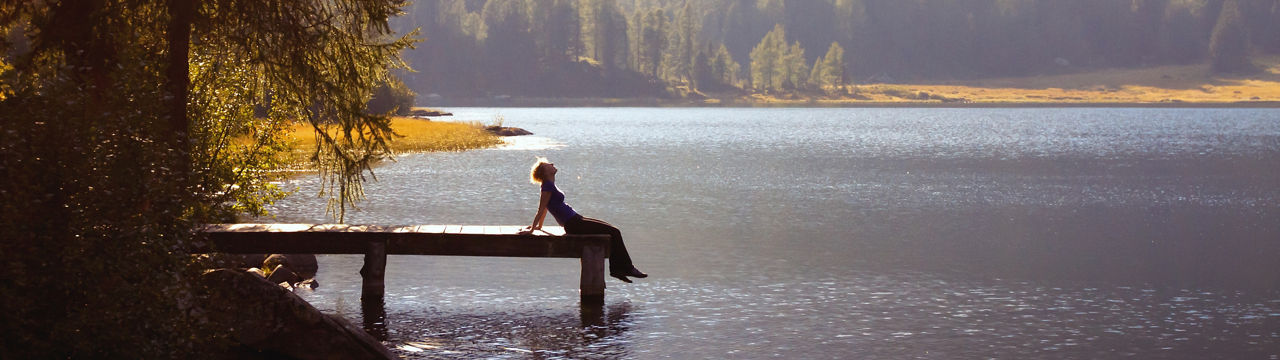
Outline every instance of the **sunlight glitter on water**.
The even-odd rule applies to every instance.
[[[1280,330],[1280,223],[1280,124],[1273,109],[494,109],[453,109],[460,119],[488,119],[498,115],[539,135],[507,138],[508,144],[491,150],[407,155],[377,170],[378,181],[367,183],[368,201],[348,213],[348,222],[379,224],[526,224],[536,208],[538,189],[528,183],[527,172],[534,156],[548,156],[566,175],[560,183],[576,211],[607,220],[623,229],[634,260],[653,277],[629,285],[610,281],[606,307],[591,316],[577,306],[578,263],[574,260],[392,256],[387,260],[385,342],[408,358],[930,358],[1267,358],[1279,355]],[[322,310],[360,321],[360,256],[325,255],[317,278],[325,285],[304,297]],[[280,222],[325,223],[324,199],[305,191],[273,205]],[[315,176],[302,176],[287,184],[305,189],[317,188]]]
[[[503,143],[495,148],[495,150],[534,151],[558,149],[564,147],[565,143],[550,138],[544,137],[527,135],[525,136],[510,136],[502,138]]]

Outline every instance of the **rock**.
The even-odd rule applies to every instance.
[[[278,266],[283,265],[288,266],[289,264],[288,258],[283,254],[270,254],[262,263],[262,269],[274,269]]]
[[[263,269],[273,269],[277,266],[281,265],[285,265],[297,275],[300,281],[305,279],[314,278],[318,270],[318,263],[314,254],[272,254],[263,261],[262,266]]]
[[[323,314],[299,297],[262,278],[242,270],[232,269],[219,269],[206,272],[201,278],[207,303],[201,305],[204,314],[213,325],[227,331],[231,339],[240,345],[228,358],[358,359],[396,359],[381,342],[343,318]]]
[[[208,258],[211,263],[210,267],[245,268],[259,267],[266,256],[265,254],[237,254],[216,253],[210,254],[200,255]]]
[[[285,265],[281,264],[276,266],[266,278],[267,281],[277,284],[283,283],[292,284],[302,281],[302,279]]]
[[[533,133],[526,130],[520,128],[510,127],[495,126],[487,126],[485,130],[495,135],[500,136],[511,136],[532,135]]]
[[[319,287],[318,282],[313,278],[307,279],[295,284],[297,288],[305,288],[314,289]]]
[[[408,116],[421,117],[431,117],[448,116],[452,116],[452,113],[437,110],[423,109],[414,109],[409,112]]]
[[[247,269],[247,272],[257,275],[265,279],[266,277],[265,273],[261,269],[254,267],[255,268],[251,268]]]

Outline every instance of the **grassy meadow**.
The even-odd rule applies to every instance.
[[[483,125],[478,123],[464,123],[437,121],[397,116],[391,118],[391,127],[396,135],[389,145],[395,154],[422,152],[449,151],[459,151],[490,147],[501,143],[500,138],[484,130]],[[316,133],[310,124],[299,123],[292,126],[287,136],[291,157],[288,163],[302,165],[315,150]]]
[[[777,105],[794,105],[815,104],[820,105],[899,104],[904,105],[937,103],[1009,105],[1100,104],[1167,104],[1172,103],[1216,105],[1280,102],[1280,56],[1254,58],[1254,62],[1262,70],[1256,73],[1238,76],[1212,74],[1208,64],[1152,67],[1133,69],[1112,69],[1062,75],[987,79],[938,83],[904,84],[872,84],[851,86],[847,93],[833,96],[780,95],[776,96],[755,94],[732,100],[756,104]]]

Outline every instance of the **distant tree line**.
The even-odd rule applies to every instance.
[[[765,92],[833,89],[849,83],[960,79],[1066,73],[1097,68],[1212,63],[1216,71],[1248,71],[1250,54],[1280,53],[1280,0],[654,0],[424,0],[413,3],[395,24],[402,32],[420,27],[428,40],[406,53],[406,59],[417,72],[404,74],[406,84],[417,92],[452,95],[627,96],[675,94],[680,90]]]

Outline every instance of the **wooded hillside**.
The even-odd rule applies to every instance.
[[[695,89],[706,92],[813,90],[850,83],[881,83],[1063,74],[1098,69],[1201,63],[1225,64],[1221,71],[1248,71],[1247,55],[1280,53],[1280,0],[694,0],[422,0],[414,2],[394,24],[403,32],[420,27],[427,40],[404,55],[416,72],[401,75],[410,88],[424,95],[492,96],[496,95],[577,97],[682,96]]]

